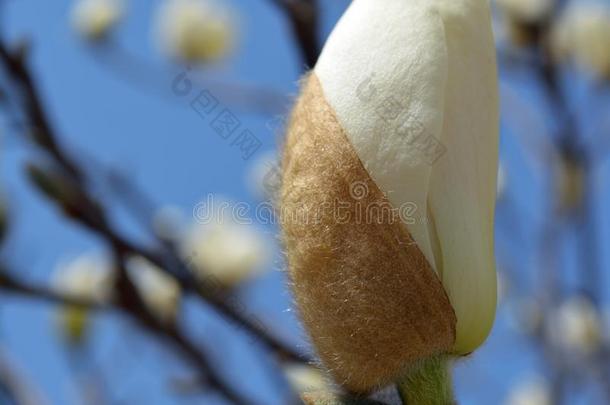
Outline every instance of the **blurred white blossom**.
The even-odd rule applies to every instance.
[[[121,19],[124,13],[124,3],[120,0],[76,0],[72,13],[72,21],[75,28],[84,38],[94,41],[105,38]]]
[[[589,354],[595,351],[602,342],[603,333],[601,317],[592,302],[587,298],[583,296],[578,296],[565,301],[552,316],[550,330],[551,336],[557,344],[578,354]]]
[[[602,311],[602,336],[603,340],[606,345],[610,345],[610,307],[606,306]]]
[[[90,300],[100,303],[108,302],[112,295],[115,275],[107,259],[100,255],[94,254],[84,254],[60,264],[54,274],[53,284],[58,292],[77,299]]]
[[[212,277],[226,287],[230,288],[258,274],[269,266],[271,249],[268,240],[255,226],[238,223],[228,218],[221,218],[206,224],[195,224],[188,233],[183,243],[183,250],[185,255],[190,258],[191,267],[197,276],[203,280]]]
[[[248,185],[252,192],[259,200],[270,201],[274,201],[276,194],[279,190],[280,184],[280,173],[277,153],[273,152],[267,152],[256,159],[251,166],[247,176]]]
[[[213,0],[166,0],[159,10],[157,18],[157,33],[161,45],[171,57],[188,62],[207,62],[219,59],[227,54],[234,46],[236,25],[234,11],[225,5]]]
[[[505,403],[507,405],[551,405],[551,398],[549,385],[546,380],[540,377],[531,377],[516,386],[510,393]]]
[[[547,18],[551,14],[554,4],[554,0],[495,0],[498,6],[508,18],[515,20],[521,23],[533,24],[541,21]]]
[[[577,2],[568,7],[556,23],[553,29],[552,40],[553,54],[560,60],[572,59],[582,68],[588,70],[601,77],[607,77],[610,73],[610,33],[610,7],[602,4],[589,2]]]
[[[54,274],[52,282],[55,289],[60,293],[76,299],[89,300],[99,303],[105,303],[111,299],[114,285],[114,273],[106,258],[96,254],[84,254],[60,264]],[[69,343],[74,344],[82,342],[89,325],[89,311],[84,307],[69,305],[59,308],[58,317],[59,328]]]
[[[149,308],[154,313],[163,321],[171,321],[175,319],[180,301],[181,291],[179,286],[175,280],[155,265],[144,258],[140,257],[131,257],[127,262],[127,268],[128,274],[138,290],[144,302]]]
[[[296,392],[301,393],[323,391],[325,392],[329,390],[331,386],[323,372],[317,368],[306,364],[294,363],[290,363],[284,366],[284,371],[288,381]]]

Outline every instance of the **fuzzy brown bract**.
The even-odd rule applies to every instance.
[[[421,359],[449,351],[455,340],[456,317],[439,279],[397,215],[379,215],[384,210],[368,208],[390,206],[387,198],[370,177],[349,141],[332,108],[325,99],[321,85],[314,73],[304,79],[301,95],[295,107],[288,130],[282,165],[281,216],[285,246],[294,295],[305,327],[323,364],[339,384],[351,391],[364,393],[395,380]]]

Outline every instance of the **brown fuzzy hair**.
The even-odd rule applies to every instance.
[[[380,214],[380,207],[391,207],[388,200],[369,175],[349,141],[332,108],[326,100],[319,79],[313,73],[304,79],[301,94],[294,109],[288,130],[282,165],[283,176],[280,197],[283,234],[294,295],[304,324],[322,362],[338,383],[350,391],[364,393],[394,381],[419,360],[449,351],[455,340],[456,318],[442,284],[395,211],[393,215]]]

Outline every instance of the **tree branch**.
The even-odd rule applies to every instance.
[[[31,382],[24,378],[23,373],[19,372],[13,364],[4,349],[0,349],[0,399],[4,397],[8,397],[9,403],[16,405],[41,405],[49,403],[39,392],[38,387],[35,387]]]
[[[60,188],[69,189],[69,198],[62,199],[50,195],[69,217],[107,240],[111,245],[120,247],[122,251],[141,256],[147,259],[172,275],[186,291],[196,294],[224,316],[239,325],[247,332],[254,335],[266,346],[291,360],[298,361],[310,360],[297,351],[287,346],[270,334],[266,327],[248,318],[227,303],[219,293],[201,288],[199,283],[195,280],[188,266],[181,258],[176,250],[157,252],[137,245],[125,239],[111,227],[107,220],[104,208],[87,190],[84,183],[86,175],[67,153],[61,148],[44,112],[40,98],[30,73],[21,60],[10,53],[3,44],[0,44],[0,58],[19,84],[27,89],[25,104],[37,106],[26,110],[36,126],[41,129],[40,135],[45,141],[39,144],[43,149],[48,150],[70,177],[58,173],[54,174],[55,178],[48,180],[62,183]],[[36,170],[36,175],[44,175],[43,170]],[[163,242],[157,240],[160,246],[164,246]]]
[[[238,324],[242,329],[256,337],[260,342],[280,356],[294,361],[307,361],[307,358],[294,349],[285,345],[272,335],[265,326],[250,319],[231,305],[216,291],[200,284],[194,278],[187,265],[175,250],[170,250],[159,240],[159,246],[165,246],[164,250],[156,251],[136,245],[123,237],[109,224],[104,207],[88,190],[86,184],[86,174],[65,150],[61,148],[42,106],[42,103],[33,79],[23,60],[23,55],[16,55],[10,52],[4,44],[0,44],[0,59],[14,81],[16,89],[21,91],[25,113],[35,130],[35,144],[48,152],[58,166],[50,172],[34,165],[28,167],[30,176],[36,186],[49,198],[59,206],[66,215],[91,231],[103,237],[113,248],[120,261],[129,255],[142,256],[173,276],[184,290],[195,294],[226,318]],[[143,325],[163,333],[164,336],[182,348],[199,367],[206,370],[209,383],[237,403],[249,403],[232,392],[231,388],[222,381],[209,366],[204,356],[175,329],[160,328],[141,302],[131,301],[138,293],[128,294],[124,292],[120,297],[119,305]],[[64,298],[47,291],[41,291],[5,278],[3,286],[17,292],[53,301],[61,302]],[[121,288],[134,291],[127,278],[123,276]]]
[[[136,288],[128,278],[125,269],[121,263],[118,267],[119,281],[117,285],[117,298],[106,304],[84,299],[75,298],[44,287],[37,287],[29,285],[13,277],[4,269],[0,269],[0,288],[6,293],[18,294],[30,298],[45,301],[60,305],[81,307],[93,310],[114,309],[125,315],[155,336],[171,342],[184,356],[185,360],[194,365],[202,374],[202,380],[236,404],[253,404],[254,402],[240,395],[220,377],[204,354],[180,331],[175,323],[163,323],[150,312],[141,298]]]
[[[317,62],[321,49],[318,37],[319,11],[319,6],[317,0],[269,0],[274,4],[282,11],[283,11],[291,24],[292,30],[299,47],[302,58],[307,68],[313,68]]]
[[[0,267],[0,288],[6,293],[10,293],[24,296],[56,304],[60,304],[70,306],[74,306],[92,309],[105,309],[109,307],[94,301],[69,296],[44,287],[33,286],[11,277],[6,269]]]

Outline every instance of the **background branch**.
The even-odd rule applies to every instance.
[[[321,50],[321,46],[318,36],[319,12],[319,6],[317,0],[269,0],[273,3],[282,11],[284,12],[291,25],[293,33],[297,42],[302,58],[306,68],[314,68]]]
[[[0,272],[0,288],[6,293],[21,295],[32,299],[46,301],[68,307],[78,307],[90,310],[113,309],[127,316],[154,336],[169,341],[177,348],[184,359],[195,367],[201,374],[201,379],[205,384],[221,393],[235,404],[255,404],[255,402],[242,396],[238,393],[218,375],[211,363],[202,352],[180,331],[175,323],[163,323],[152,313],[148,310],[135,287],[127,276],[126,269],[119,263],[118,270],[119,274],[115,297],[110,303],[103,303],[72,297],[68,295],[42,287],[31,286],[11,276],[9,272],[4,269]]]
[[[32,384],[23,374],[19,372],[11,361],[3,348],[0,348],[0,400],[4,399],[10,403],[3,402],[3,404],[10,405],[46,405],[48,402],[41,395],[37,387]]]
[[[59,144],[58,139],[43,109],[41,99],[31,75],[25,63],[25,52],[13,53],[2,43],[0,49],[0,60],[12,78],[17,92],[21,93],[24,112],[35,131],[34,143],[55,160],[53,166],[43,167],[31,163],[27,168],[32,183],[60,208],[64,214],[105,239],[115,252],[119,264],[130,255],[144,257],[175,278],[184,290],[196,295],[227,319],[240,325],[243,330],[255,336],[257,340],[276,353],[280,358],[295,361],[308,361],[306,357],[277,339],[268,331],[267,327],[251,319],[225,301],[225,296],[194,279],[190,270],[177,253],[161,241],[157,240],[160,251],[151,250],[130,242],[113,229],[102,203],[87,190],[87,174]],[[219,376],[202,353],[172,325],[161,325],[146,308],[134,287],[128,279],[121,263],[120,268],[118,305],[143,326],[155,331],[179,347],[204,374],[208,384],[236,404],[250,404],[254,402],[239,394]],[[9,278],[5,275],[2,280],[2,287],[30,296],[64,303],[67,299],[49,291],[33,288]]]

